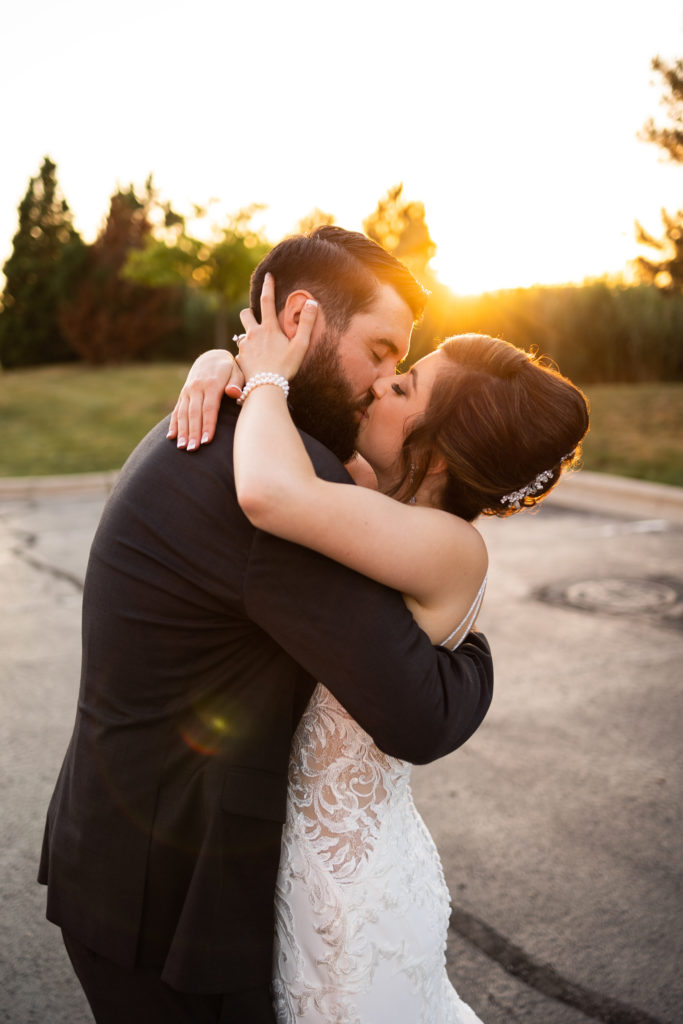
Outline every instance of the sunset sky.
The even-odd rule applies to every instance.
[[[443,282],[458,292],[569,281],[618,272],[639,252],[633,237],[636,218],[657,235],[660,209],[683,206],[683,168],[666,165],[656,149],[635,138],[646,118],[660,115],[661,88],[648,66],[653,55],[671,59],[683,55],[683,5],[677,0],[577,0],[564,4],[538,0],[419,0],[348,0],[344,3],[210,0],[35,1],[5,13],[0,50],[4,145],[0,177],[0,260],[10,254],[18,203],[46,153],[57,162],[59,182],[85,240],[93,240],[116,185],[142,185],[151,171],[162,196],[183,212],[216,197],[216,215],[256,202],[268,205],[259,222],[275,242],[315,206],[332,213],[343,226],[356,229],[390,186],[403,181],[405,198],[421,200],[438,250],[433,264]]]

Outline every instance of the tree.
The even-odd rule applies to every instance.
[[[73,225],[71,210],[59,192],[56,175],[56,164],[46,155],[38,175],[30,179],[26,194],[19,207],[19,226],[13,240],[13,251],[3,267],[6,279],[0,316],[0,363],[6,368],[64,361],[74,358],[74,354],[65,338],[58,321],[58,308],[81,265],[84,246]]]
[[[251,220],[260,207],[252,205],[230,216],[224,226],[214,229],[214,238],[208,242],[187,233],[185,220],[175,213],[171,224],[165,219],[166,234],[164,238],[149,234],[143,247],[130,252],[123,273],[125,278],[150,287],[171,286],[182,288],[187,293],[186,308],[193,295],[199,294],[213,313],[215,325],[214,344],[218,347],[227,347],[232,333],[240,333],[242,329],[238,314],[240,310],[249,304],[249,286],[251,273],[270,248],[261,234],[251,227]],[[206,211],[196,207],[195,213],[203,217]]]
[[[683,292],[683,210],[679,210],[676,214],[671,215],[662,209],[661,215],[665,230],[663,237],[656,238],[646,231],[640,223],[636,222],[636,239],[639,244],[648,246],[660,254],[659,259],[648,259],[642,256],[638,257],[636,261],[638,272],[642,280],[653,284],[663,292]]]
[[[658,258],[648,259],[640,256],[635,260],[636,269],[643,280],[653,283],[663,292],[683,292],[683,208],[672,214],[662,209],[661,215],[665,230],[663,237],[657,239],[636,221],[636,237],[639,244],[648,246],[658,254]],[[683,58],[667,65],[661,58],[657,57],[652,60],[652,69],[663,77],[666,90],[662,102],[671,123],[663,127],[658,126],[652,118],[648,120],[641,131],[640,138],[661,147],[674,163],[683,163]]]
[[[307,215],[299,220],[296,230],[298,234],[308,235],[318,228],[324,226],[334,225],[336,220],[333,214],[324,211],[315,206]]]
[[[665,108],[671,124],[663,127],[657,125],[652,117],[643,127],[639,137],[645,141],[654,143],[664,149],[672,160],[678,163],[683,163],[683,57],[668,65],[659,57],[655,57],[651,64],[652,70],[661,75],[668,90],[662,98],[661,103]]]
[[[368,236],[403,262],[418,280],[423,282],[429,273],[428,264],[435,254],[437,248],[430,235],[425,219],[425,211],[423,203],[415,201],[406,202],[403,198],[403,183],[389,189],[386,195],[379,200],[377,208],[363,223],[363,229]]]
[[[151,233],[150,210],[154,202],[154,193],[150,177],[142,199],[138,198],[132,185],[125,191],[118,190],[111,198],[107,221],[93,245],[88,247],[78,287],[60,308],[60,326],[74,350],[90,363],[99,364],[122,361],[149,356],[180,326],[180,305],[177,290],[166,287],[145,287],[123,277],[121,273],[130,253],[142,249]]]

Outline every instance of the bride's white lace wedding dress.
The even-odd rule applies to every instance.
[[[277,1024],[482,1024],[472,1009],[461,1001],[446,975],[445,956],[450,900],[436,846],[414,805],[410,790],[410,764],[383,754],[323,685],[317,686],[295,734],[290,761],[288,806],[276,895],[276,931],[274,973],[274,992]],[[484,583],[469,614],[445,643],[464,638],[478,612]]]

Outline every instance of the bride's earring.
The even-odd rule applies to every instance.
[[[410,471],[410,477],[409,479],[411,489],[414,483],[415,471],[415,464],[411,462]],[[409,504],[414,505],[417,503],[416,495],[414,493],[409,499]]]

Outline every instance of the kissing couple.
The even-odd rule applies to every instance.
[[[472,1024],[479,1020],[453,989],[444,966],[449,900],[438,853],[409,796],[410,764],[433,761],[465,743],[485,717],[492,695],[492,660],[485,638],[473,629],[486,584],[487,552],[473,521],[480,514],[508,515],[539,502],[578,457],[589,419],[583,394],[555,370],[503,341],[473,334],[451,338],[401,376],[396,373],[426,299],[421,287],[398,261],[362,234],[328,226],[277,245],[254,272],[237,363],[225,352],[208,352],[196,361],[171,419],[155,427],[125,462],[92,543],[84,589],[82,671],[75,728],[49,807],[39,877],[48,886],[47,917],[57,925],[98,1024],[285,1024]]]

